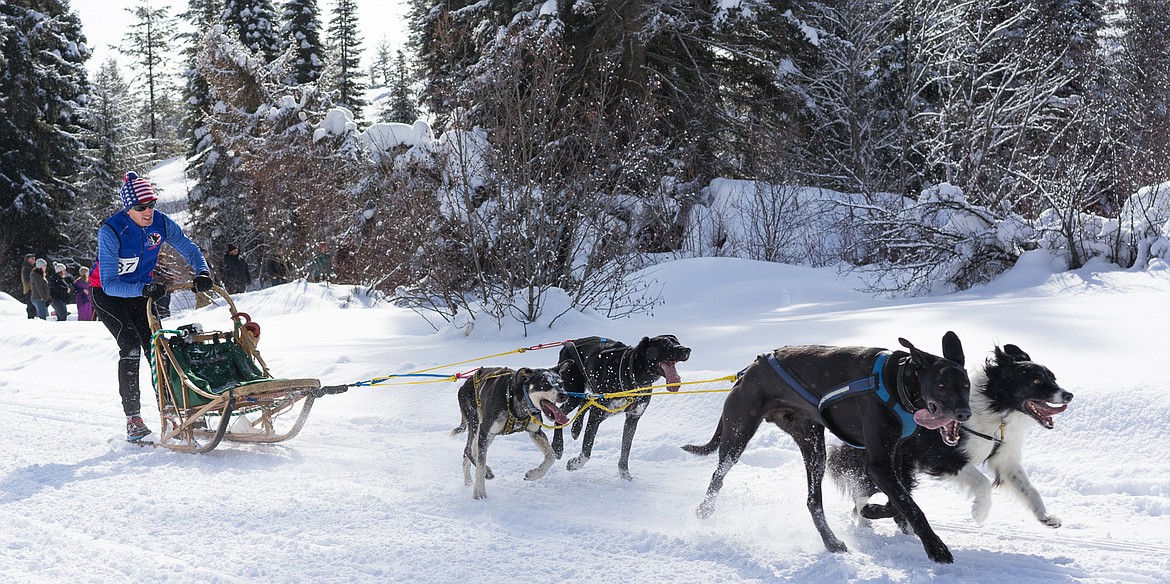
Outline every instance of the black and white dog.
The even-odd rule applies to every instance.
[[[830,530],[823,511],[822,484],[826,464],[825,427],[844,441],[864,448],[864,467],[869,479],[885,494],[921,540],[928,556],[938,563],[952,563],[952,553],[931,528],[925,516],[897,475],[894,463],[900,443],[922,425],[938,429],[946,442],[959,443],[959,424],[970,418],[969,395],[970,387],[960,339],[951,331],[942,338],[942,358],[917,349],[908,340],[898,339],[908,352],[866,347],[838,347],[810,345],[784,347],[760,356],[747,367],[728,395],[715,434],[707,444],[683,446],[689,452],[706,455],[719,448],[719,461],[704,499],[695,513],[701,518],[710,516],[726,474],[732,469],[763,421],[771,421],[793,437],[800,449],[805,465],[808,493],[806,503],[821,538],[829,551],[842,552],[847,548]]]
[[[635,346],[631,347],[617,341],[600,337],[585,337],[564,343],[560,352],[558,370],[564,380],[566,391],[572,394],[563,407],[565,411],[573,411],[588,400],[580,395],[590,391],[597,394],[628,391],[652,385],[665,376],[669,391],[677,391],[681,380],[676,368],[677,363],[689,359],[691,349],[680,344],[675,335],[661,335],[653,337],[645,337]],[[626,415],[618,469],[621,477],[632,480],[628,468],[629,457],[636,428],[651,399],[649,395],[610,399],[602,402],[607,409],[625,411]],[[617,413],[591,407],[586,414],[579,416],[574,422],[571,433],[575,439],[580,434],[584,418],[588,416],[580,455],[568,461],[567,469],[571,471],[582,468],[590,458],[598,427],[603,420]],[[552,447],[558,459],[563,452],[563,432],[559,428],[554,431]]]
[[[972,515],[978,524],[984,524],[990,511],[992,484],[978,467],[983,463],[994,473],[996,486],[1004,486],[1021,500],[1042,524],[1055,528],[1061,525],[1060,519],[1048,513],[1040,495],[1032,485],[1022,465],[1022,449],[1027,434],[1035,422],[1047,430],[1054,427],[1054,416],[1066,410],[1074,395],[1061,388],[1049,369],[1031,360],[1030,356],[1015,345],[1008,344],[1001,349],[997,346],[982,368],[972,373],[971,418],[963,424],[963,436],[957,448],[949,447],[933,432],[920,432],[902,444],[899,474],[902,481],[911,490],[916,483],[916,471],[955,481],[973,498]],[[829,459],[830,475],[855,502],[854,516],[862,525],[869,519],[894,517],[904,531],[907,527],[903,518],[888,505],[869,504],[868,499],[879,490],[864,474],[864,453],[854,448],[843,446],[832,449]]]
[[[476,468],[473,496],[476,500],[486,498],[485,481],[494,477],[486,462],[486,450],[497,435],[526,431],[544,455],[543,463],[526,473],[525,480],[537,480],[545,475],[554,462],[554,456],[548,440],[537,421],[547,417],[552,423],[565,424],[569,421],[558,405],[566,399],[561,378],[554,370],[522,368],[514,371],[506,368],[480,368],[456,392],[461,412],[461,425],[450,431],[452,435],[469,430],[463,458],[464,484],[472,484],[470,469],[473,464]]]

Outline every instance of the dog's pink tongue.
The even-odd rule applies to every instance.
[[[541,400],[540,405],[542,409],[550,418],[554,419],[557,425],[565,425],[569,423],[569,419],[557,405],[548,400]]]
[[[661,361],[659,365],[667,382],[667,387],[668,391],[678,391],[680,387],[681,378],[677,372],[674,362]]]
[[[951,419],[945,416],[931,414],[926,408],[915,411],[914,416],[914,420],[918,425],[928,429],[937,429],[945,425]]]

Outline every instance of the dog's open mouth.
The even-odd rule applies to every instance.
[[[914,414],[914,420],[918,425],[928,429],[937,429],[945,443],[949,446],[956,446],[960,441],[959,422],[941,413],[931,413],[925,408],[917,410]]]
[[[565,425],[569,423],[569,420],[560,408],[554,403],[548,400],[542,399],[539,405],[544,414],[550,419],[554,420],[557,425]]]
[[[681,378],[677,372],[676,366],[676,362],[672,361],[660,361],[658,364],[667,382],[667,391],[677,392],[680,388]]]
[[[682,383],[682,379],[679,375],[679,370],[675,369],[675,360],[660,360],[659,367],[662,371],[662,377],[666,377],[666,391],[679,391],[679,384]]]
[[[1042,400],[1026,400],[1024,403],[1024,410],[1047,429],[1052,429],[1054,425],[1053,415],[1054,416],[1063,412],[1068,408],[1068,403],[1057,405],[1051,404]]]

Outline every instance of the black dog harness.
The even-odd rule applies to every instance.
[[[515,412],[514,407],[517,401],[513,392],[514,379],[509,379],[505,390],[505,401],[507,405],[507,418],[500,435],[507,435],[526,430],[530,423],[532,415],[540,414],[540,410],[533,403],[530,396],[524,391],[524,396],[529,416],[525,417]],[[510,376],[514,378],[515,372],[511,374],[497,374],[483,378],[473,378],[473,392],[476,402],[477,410],[482,411],[482,404],[479,389],[479,383],[498,377]]]
[[[885,406],[896,414],[901,424],[901,438],[905,439],[917,431],[918,427],[913,415],[903,403],[904,391],[899,387],[899,397],[895,396],[887,389],[882,379],[882,371],[892,353],[888,351],[882,351],[875,359],[870,376],[852,381],[833,388],[822,397],[816,396],[801,384],[791,372],[771,353],[764,355],[768,363],[781,379],[785,382],[810,404],[817,407],[823,418],[824,409],[840,400],[871,392],[875,393]],[[842,439],[847,445],[860,449],[864,449],[863,445],[854,444]],[[899,363],[899,386],[901,385],[901,371],[904,363]],[[841,433],[831,428],[834,434],[840,437]]]

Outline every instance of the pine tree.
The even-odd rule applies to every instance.
[[[87,191],[100,190],[107,193],[117,190],[126,171],[145,167],[149,157],[151,141],[142,139],[132,121],[136,118],[135,99],[129,84],[123,76],[115,59],[111,57],[102,63],[92,82],[90,102],[86,108],[84,120],[86,129],[84,136],[92,161],[87,171]]]
[[[281,51],[283,43],[280,38],[280,27],[276,11],[271,0],[225,0],[222,21],[229,33],[236,35],[243,45],[251,50],[259,53],[265,62],[272,62]]]
[[[391,85],[393,81],[395,63],[392,54],[390,43],[384,38],[379,41],[375,51],[375,55],[370,67],[370,83],[371,87],[383,87]]]
[[[325,52],[320,36],[322,26],[319,16],[317,0],[288,0],[283,7],[283,18],[285,23],[281,31],[283,37],[288,43],[292,43],[294,56],[289,77],[286,83],[290,85],[299,85],[317,82],[324,66]]]
[[[332,86],[329,88],[335,92],[335,103],[350,110],[356,119],[361,119],[363,108],[367,105],[364,94],[366,89],[363,73],[360,66],[362,40],[358,32],[357,4],[353,0],[338,0],[328,27]]]
[[[5,25],[0,51],[5,64],[0,70],[0,241],[10,253],[51,253],[68,242],[59,220],[61,213],[69,213],[76,203],[77,189],[73,182],[81,169],[83,144],[79,138],[80,128],[77,122],[89,91],[85,62],[89,57],[80,21],[64,0],[38,0],[18,3],[0,2],[0,21]]]
[[[220,206],[230,204],[231,195],[237,192],[230,174],[238,163],[235,157],[228,156],[216,141],[208,126],[207,119],[212,114],[215,97],[211,95],[210,87],[199,66],[206,58],[207,35],[224,35],[223,25],[219,24],[223,9],[221,0],[188,0],[188,10],[180,15],[195,32],[183,36],[186,61],[184,100],[186,112],[183,122],[183,131],[188,144],[187,159],[187,174],[194,179],[189,195],[193,226],[215,228],[218,218],[213,215]],[[202,229],[192,229],[192,236],[206,250],[210,249],[209,231]]]
[[[255,212],[250,195],[254,186],[248,175],[241,170],[245,145],[249,139],[255,137],[256,113],[266,101],[263,85],[265,76],[272,74],[265,64],[263,54],[248,47],[220,25],[212,28],[201,38],[200,51],[195,61],[201,76],[207,80],[209,100],[221,106],[212,109],[205,120],[209,147],[200,152],[196,164],[197,187],[190,191],[189,200],[193,230],[204,238],[199,242],[207,250],[218,249],[230,241],[242,246],[256,238],[250,219]]]
[[[899,88],[895,78],[897,47],[895,33],[899,7],[892,1],[855,0],[815,4],[807,23],[819,30],[815,65],[797,74],[800,85],[809,97],[810,125],[808,172],[814,183],[845,192],[875,193],[902,190],[898,182],[901,106]]]
[[[1165,181],[1170,174],[1170,29],[1167,25],[1165,2],[1158,0],[1128,0],[1124,7],[1124,18],[1121,22],[1120,52],[1115,67],[1118,79],[1115,101],[1127,105],[1128,139],[1131,149],[1120,162],[1125,168],[1127,192],[1134,192],[1137,188]]]
[[[146,97],[143,111],[148,135],[151,141],[151,151],[155,161],[160,160],[164,153],[174,150],[173,139],[162,148],[164,120],[169,123],[174,116],[173,107],[165,107],[174,100],[168,100],[167,94],[173,91],[170,69],[167,65],[172,51],[172,40],[178,25],[171,16],[169,7],[151,8],[148,0],[143,0],[139,6],[125,9],[135,20],[123,38],[125,43],[118,50],[131,58],[139,65],[136,69],[140,74],[133,79],[144,87]],[[174,129],[174,124],[166,123],[165,127]]]
[[[115,194],[121,185],[123,173],[128,170],[145,168],[151,157],[149,136],[143,133],[136,123],[139,119],[138,102],[120,71],[116,60],[111,57],[102,63],[92,80],[89,102],[83,111],[83,127],[82,138],[86,146],[84,153],[85,166],[78,182],[79,194],[71,212],[62,221],[63,227],[74,243],[68,250],[68,254],[78,258],[93,256],[93,235],[102,221],[121,207]]]
[[[418,112],[412,95],[411,84],[411,75],[404,52],[399,48],[387,79],[390,93],[382,112],[381,121],[386,122],[413,123],[418,117]]]
[[[200,42],[204,33],[200,32],[182,33],[178,38],[183,42],[182,52],[185,59],[183,102],[187,108],[181,126],[183,138],[188,142],[188,158],[193,161],[203,149],[210,147],[210,140],[204,126],[204,120],[210,109],[210,100],[206,81],[199,72],[196,63],[199,52]],[[223,10],[221,0],[189,0],[187,11],[179,15],[195,31],[208,31],[218,22]]]

